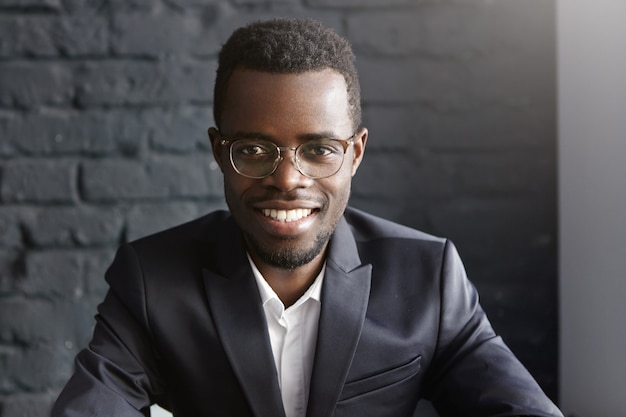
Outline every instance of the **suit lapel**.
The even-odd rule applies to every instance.
[[[346,221],[342,219],[337,228],[331,242],[322,292],[322,300],[315,359],[311,381],[307,413],[307,417],[330,417],[334,410],[349,370],[359,339],[364,321],[368,303],[371,280],[371,265],[361,266],[355,241]]]
[[[238,228],[230,220],[218,236],[225,239],[212,249],[216,252],[207,256],[215,263],[203,271],[209,305],[218,332],[224,348],[235,373],[256,417],[285,417],[264,314],[257,286],[251,271]]]

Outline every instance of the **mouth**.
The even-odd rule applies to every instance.
[[[295,209],[284,210],[280,209],[262,209],[261,211],[263,215],[277,221],[286,223],[298,221],[307,217],[311,215],[313,211],[312,209],[304,208],[299,208]]]

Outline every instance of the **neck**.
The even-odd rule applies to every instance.
[[[259,259],[256,255],[251,253],[250,255],[259,271],[282,302],[286,308],[292,305],[302,296],[315,280],[322,268],[325,258],[325,251],[321,251],[311,262],[292,270],[283,269],[268,264]]]

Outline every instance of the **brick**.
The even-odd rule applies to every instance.
[[[356,62],[360,73],[362,92],[362,98],[365,104],[383,104],[418,103],[439,108],[462,108],[467,106],[468,96],[467,80],[468,78],[466,68],[450,62],[440,61],[431,61],[414,58],[400,60],[388,58],[375,58],[367,57]]]
[[[4,267],[5,262],[20,262],[19,271],[3,276],[0,270],[0,311],[7,320],[12,320],[13,325],[5,325],[0,319],[0,343],[9,341],[20,343],[39,343],[56,339],[51,336],[56,334],[58,339],[69,340],[73,346],[85,346],[94,323],[95,306],[101,302],[108,288],[104,278],[104,273],[113,260],[116,245],[105,249],[96,249],[65,251],[28,252],[25,261],[21,252],[0,250],[0,268]],[[51,316],[40,314],[41,308],[36,308],[37,304],[46,301],[55,303],[50,307],[51,313],[61,318],[54,323],[65,323],[63,333],[58,325],[43,329],[35,322],[42,323],[41,318]],[[31,304],[34,306],[33,315],[17,314],[21,321],[14,321],[16,314],[8,314],[19,310],[14,304],[29,309]],[[50,258],[59,255],[59,265],[53,265],[47,270],[48,262],[54,262]],[[33,322],[21,323],[28,317],[33,317]],[[11,330],[18,327],[18,333]]]
[[[15,157],[16,151],[13,146],[15,141],[13,133],[16,127],[19,123],[19,116],[17,112],[8,112],[0,111],[0,138],[3,138],[0,141],[0,157]]]
[[[117,153],[126,156],[136,156],[142,153],[148,146],[149,138],[152,132],[152,120],[145,117],[142,110],[130,109],[119,109],[104,113],[96,111],[92,112],[95,119],[99,113],[105,118],[104,122],[109,125],[109,132],[111,140],[115,143]],[[94,128],[97,129],[98,124],[94,124]]]
[[[423,230],[427,222],[427,203],[415,193],[413,198],[403,200],[401,204],[389,204],[389,199],[384,196],[373,196],[369,193],[360,190],[366,187],[354,186],[350,199],[350,205],[357,208],[365,211],[416,229]]]
[[[450,58],[462,60],[473,59],[481,59],[485,56],[495,53],[502,33],[493,33],[491,19],[485,17],[485,8],[478,7],[474,4],[463,5],[459,4],[451,4],[434,7],[425,7],[421,9],[419,14],[415,16],[424,29],[424,52],[433,57],[440,58]]]
[[[197,7],[210,5],[219,4],[221,0],[165,0],[166,3],[175,6],[184,8],[189,7]]]
[[[16,281],[21,278],[23,267],[22,258],[22,254],[19,250],[11,249],[0,249],[0,295],[10,295],[15,291]]]
[[[21,227],[23,222],[23,219],[27,217],[28,211],[14,207],[2,206],[0,204],[0,247],[9,248],[17,248],[21,247],[23,243],[22,236],[22,231]]]
[[[417,11],[403,11],[361,13],[352,15],[347,18],[347,35],[356,51],[361,53],[391,56],[413,55],[425,49],[424,44],[425,39],[423,26]]]
[[[554,14],[554,2],[532,0],[527,2],[511,1],[483,2],[428,5],[418,8],[413,15],[416,25],[420,25],[424,28],[423,50],[429,57],[446,58],[461,60],[480,60],[490,56],[513,52],[517,55],[548,50],[553,50],[554,40],[553,28]]]
[[[420,157],[407,157],[406,152],[398,150],[393,151],[374,151],[367,153],[364,161],[359,168],[353,182],[355,190],[358,190],[360,195],[367,195],[371,197],[388,199],[386,201],[401,201],[405,202],[423,193],[422,185],[423,163]],[[410,194],[406,191],[410,183]]]
[[[70,56],[89,55],[104,55],[108,53],[108,23],[106,17],[93,14],[64,17],[57,23],[54,34],[54,39],[57,50],[62,54]]]
[[[76,198],[76,162],[71,160],[25,159],[17,159],[6,162],[2,168],[3,175],[0,187],[0,195],[3,202],[29,202],[52,203],[64,203],[73,202]]]
[[[105,294],[108,289],[108,285],[104,279],[104,273],[113,260],[117,245],[107,249],[95,250],[91,250],[82,252],[84,271],[84,287],[87,303],[91,298],[95,298],[97,302],[91,303],[92,309],[95,313],[95,305],[102,300]],[[89,311],[88,316],[90,317],[94,314]]]
[[[29,242],[36,247],[55,246],[67,247],[80,246],[88,246],[114,244],[120,239],[123,223],[123,216],[119,208],[104,208],[84,206],[77,207],[51,207],[41,210],[26,223],[26,232]]]
[[[115,11],[124,10],[152,10],[158,7],[160,5],[153,0],[110,0],[106,3]],[[80,0],[72,0],[78,3],[80,3]],[[169,0],[165,1],[169,4]]]
[[[314,7],[323,7],[342,8],[347,7],[356,8],[360,8],[376,6],[390,6],[407,5],[411,4],[412,0],[305,0],[306,5]]]
[[[483,44],[492,45],[496,52],[514,51],[529,60],[531,55],[539,61],[548,62],[553,61],[556,51],[556,33],[554,25],[556,14],[555,1],[529,0],[524,2],[514,1],[506,1],[484,2],[480,6],[474,16],[475,20],[475,27],[483,28],[481,32],[481,37],[476,40]]]
[[[19,28],[19,20],[14,18],[8,18],[0,15],[0,56],[10,56],[18,53],[21,48],[18,46],[19,42],[18,39],[20,35]]]
[[[48,417],[51,411],[52,405],[58,393],[53,393],[47,392],[45,393],[32,393],[18,394],[7,396],[0,396],[0,417]]]
[[[98,105],[118,105],[130,102],[134,103],[141,102],[142,97],[144,102],[153,102],[159,99],[171,100],[172,92],[167,76],[169,69],[163,69],[159,62],[126,61],[124,62],[110,62],[88,63],[80,66],[76,69],[77,87],[77,101],[81,106]]]
[[[199,60],[184,62],[176,66],[176,74],[173,87],[178,89],[180,96],[186,101],[202,104],[212,102],[213,98],[213,82],[217,67],[217,61],[209,59],[207,60]]]
[[[436,172],[437,177],[427,182],[430,195],[443,196],[468,196],[485,198],[490,197],[511,197],[552,195],[556,185],[554,155],[545,151],[538,154],[531,152],[503,152],[447,154],[431,154],[427,159],[427,172]]]
[[[488,42],[486,38],[495,38],[492,42],[497,53],[471,63],[468,67],[469,79],[472,93],[478,100],[512,106],[544,106],[552,103],[555,92],[555,65],[556,43],[553,19],[555,15],[554,2],[531,0],[527,2],[503,1],[482,5],[479,25],[484,24],[485,32],[481,42]]]
[[[72,370],[72,357],[75,353],[66,349],[43,345],[42,346],[30,347],[11,352],[0,352],[0,364],[7,371],[0,376],[0,390],[11,393],[18,386],[25,391],[44,391],[50,387],[59,386],[66,382]]]
[[[16,389],[14,382],[11,377],[7,371],[11,363],[15,361],[17,356],[19,353],[19,349],[14,346],[10,346],[0,345],[0,369],[3,369],[3,371],[0,375],[0,395],[10,393],[14,393]]]
[[[79,112],[70,110],[44,109],[37,112],[28,113],[20,117],[14,117],[9,123],[6,132],[13,151],[28,155],[54,155],[75,154],[98,155],[114,153],[118,148],[116,141],[121,141],[119,134],[121,120],[116,120],[107,113],[103,112]]]
[[[415,106],[363,105],[363,126],[367,127],[369,132],[366,150],[366,157],[369,161],[369,152],[376,150],[390,150],[403,151],[410,150],[418,155],[424,147],[429,144],[430,128],[430,121],[427,112],[422,108]]]
[[[210,152],[211,147],[207,132],[208,127],[212,125],[212,112],[211,108],[205,107],[182,107],[171,111],[165,112],[161,110],[148,111],[143,114],[145,125],[149,127],[151,133],[150,142],[152,147],[158,151],[180,153],[188,153],[197,151]]]
[[[73,97],[73,85],[71,72],[67,66],[61,63],[47,62],[32,63],[28,62],[0,62],[0,106],[6,107],[33,108],[49,105],[69,105]]]
[[[107,23],[103,17],[92,14],[77,16],[35,15],[23,17],[0,17],[0,33],[2,37],[0,44],[0,56],[10,57],[15,56],[52,56],[65,55],[72,56],[88,54],[93,55],[106,53],[108,49],[107,40]]]
[[[500,54],[480,60],[475,60],[467,68],[467,81],[470,93],[477,101],[505,107],[515,107],[544,106],[553,102],[556,86],[556,81],[554,68],[550,61],[530,59],[520,60],[514,53]]]
[[[211,188],[209,178],[211,176],[210,161],[208,157],[156,157],[147,161],[113,159],[83,163],[82,186],[82,191],[87,201],[104,201],[127,200],[181,197],[205,197],[215,193]]]
[[[430,122],[431,133],[429,144],[430,148],[459,149],[469,150],[484,149],[529,149],[545,146],[552,146],[556,135],[555,108],[548,104],[518,108],[495,106],[475,107],[467,111],[459,112],[433,112],[427,116]]]
[[[295,4],[299,4],[299,0],[233,0],[233,3],[238,6],[248,6],[261,5],[265,6],[270,5],[276,5]]]
[[[91,106],[133,104],[175,104],[188,101],[208,102],[212,100],[212,85],[211,78],[215,71],[215,61],[162,62],[142,61],[132,61],[113,62],[85,63],[76,69],[77,103],[82,106]]]
[[[14,112],[8,112],[0,111],[0,138],[3,138],[0,141],[0,157],[5,157],[12,156],[16,153],[12,146],[11,139],[9,133],[15,123],[15,116]]]
[[[59,9],[61,6],[61,0],[0,0],[0,7],[13,7],[26,8],[30,7],[43,8]]]
[[[127,215],[127,239],[130,241],[191,220],[203,214],[213,210],[226,208],[225,203],[215,204],[184,202],[178,202],[174,203],[148,204],[135,205],[129,211]]]
[[[18,282],[17,286],[20,291],[31,296],[39,296],[70,300],[79,298],[83,296],[82,275],[84,270],[82,257],[78,256],[75,251],[54,249],[53,250],[31,251],[26,254],[26,277]],[[50,277],[57,277],[51,280]]]
[[[237,11],[230,10],[221,10],[220,17],[216,23],[217,42],[221,45],[226,41],[233,31],[254,21],[276,18],[277,12],[260,8],[256,9],[244,7]],[[343,18],[342,14],[336,13],[336,10],[330,9],[307,10],[306,14],[296,8],[285,7],[280,10],[280,17],[309,18],[320,22],[325,26],[333,29],[340,34],[345,34],[343,30],[344,26]]]
[[[120,54],[154,55],[159,56],[167,54],[189,54],[200,55],[217,54],[220,44],[214,41],[216,36],[214,31],[217,14],[214,10],[205,9],[200,13],[178,13],[165,9],[160,9],[152,13],[138,12],[131,13],[127,12],[114,14],[111,44],[114,52]],[[154,28],[159,28],[155,32]]]
[[[57,303],[47,300],[12,297],[12,298],[0,298],[0,343],[24,346],[51,343],[58,341],[63,341],[70,338],[70,334],[64,334],[66,326],[41,326],[42,323],[72,323],[74,312],[70,305]]]

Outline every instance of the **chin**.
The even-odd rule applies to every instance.
[[[326,246],[330,238],[331,233],[321,234],[317,236],[312,245],[299,248],[290,243],[297,243],[291,241],[296,239],[282,239],[281,245],[267,245],[260,242],[252,235],[244,232],[245,239],[249,250],[255,254],[263,262],[273,267],[286,270],[293,270],[307,264],[316,258]]]

